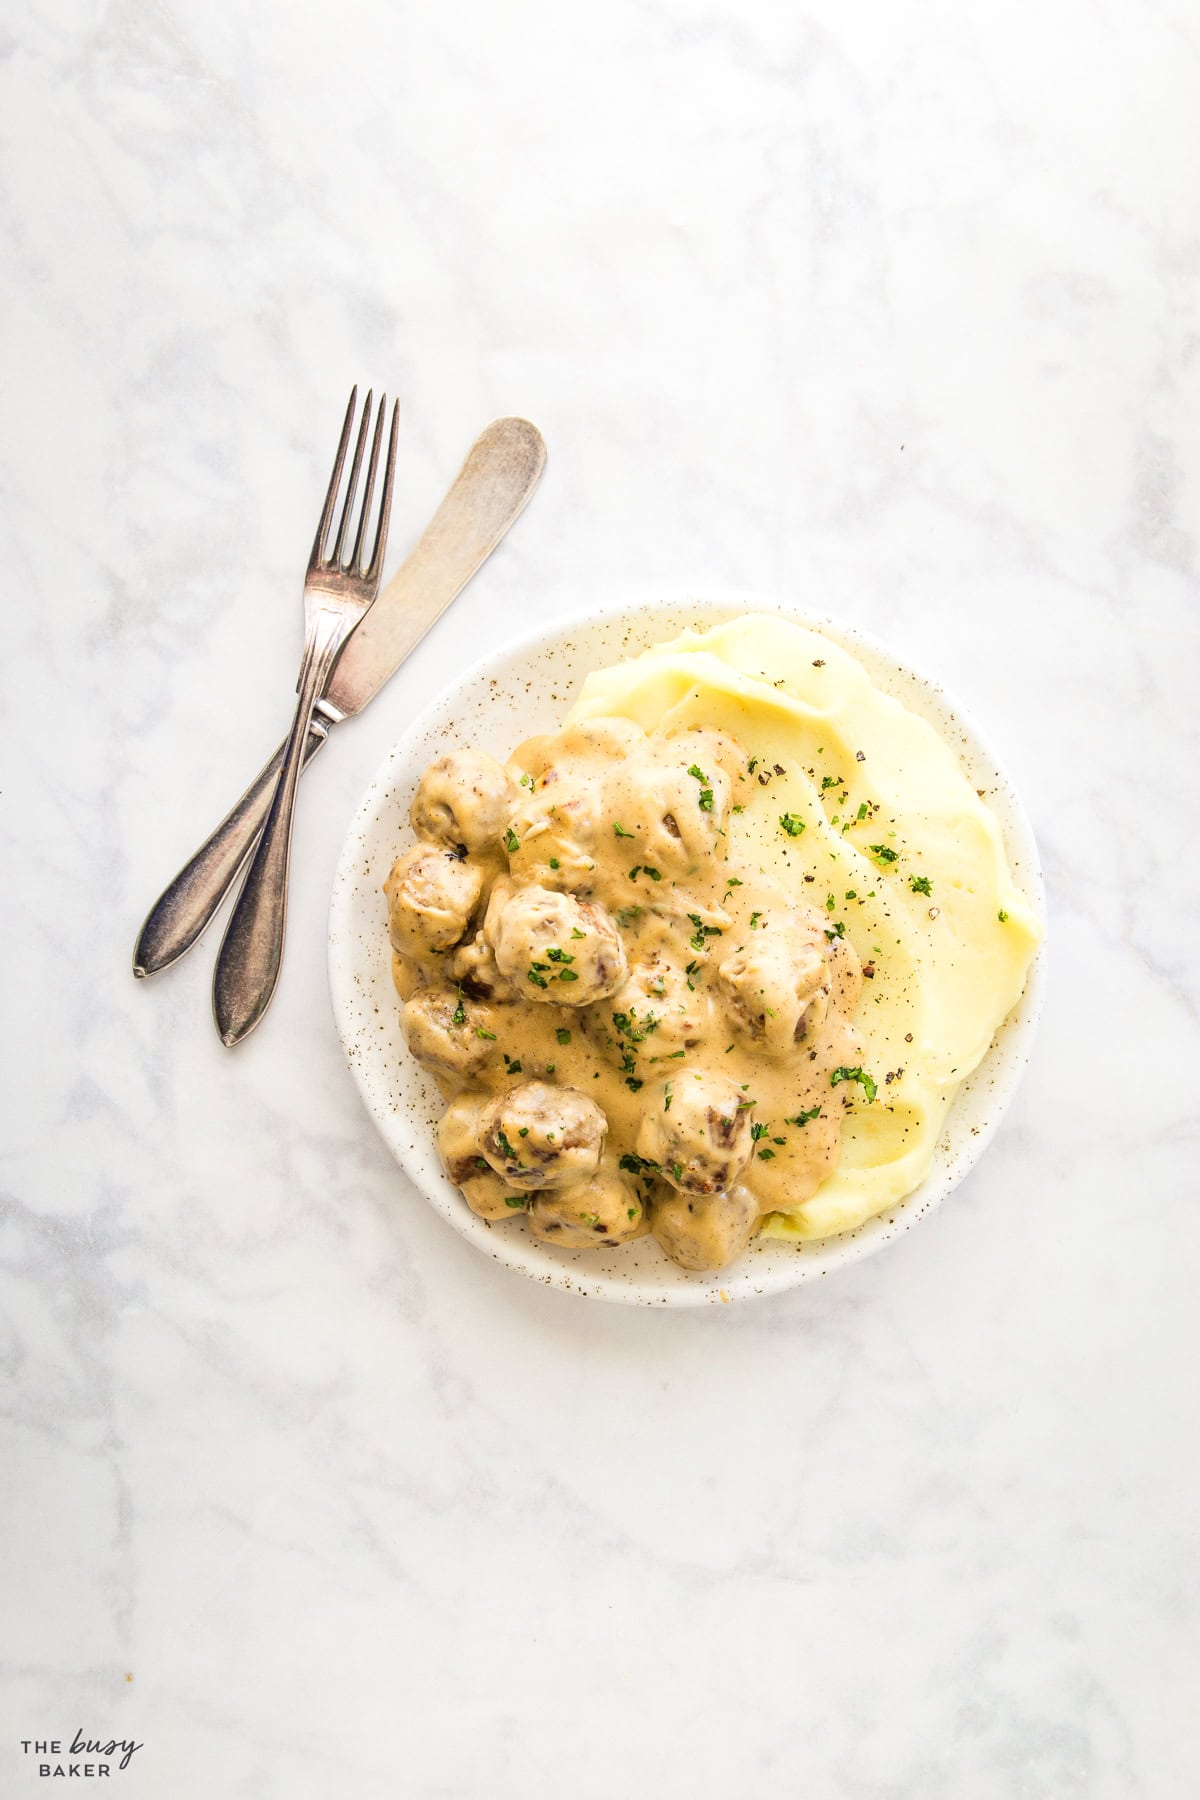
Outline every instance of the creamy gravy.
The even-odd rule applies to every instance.
[[[505,771],[480,754],[443,757],[424,776],[412,809],[421,844],[399,859],[387,883],[395,971],[410,1049],[433,1072],[452,1107],[441,1136],[443,1159],[476,1210],[497,1220],[527,1211],[538,1235],[568,1243],[614,1242],[652,1228],[669,1253],[690,1267],[715,1266],[742,1247],[756,1216],[794,1206],[813,1194],[838,1161],[844,1113],[874,1099],[853,1020],[862,978],[857,955],[827,912],[797,853],[794,881],[764,872],[739,824],[757,776],[732,738],[704,727],[651,736],[626,719],[592,719],[522,744]],[[578,1163],[592,1153],[579,1135],[568,1174],[554,1179],[554,1092],[521,1096],[521,1142],[506,1136],[504,1110],[483,1103],[531,1083],[578,1090],[607,1122],[595,1177]],[[727,1231],[681,1245],[678,1213],[687,1227],[724,1205]],[[801,820],[781,815],[779,868],[805,830]],[[531,1160],[542,1114],[551,1170]]]

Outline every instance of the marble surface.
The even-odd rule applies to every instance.
[[[141,1744],[111,1786],[148,1796],[204,1797],[844,1796],[867,1800],[1194,1796],[1200,1787],[1196,1714],[1196,960],[1196,534],[1200,517],[1198,24],[1183,0],[937,1],[551,4],[39,0],[0,24],[0,480],[6,607],[3,1149],[0,1792],[41,1792],[34,1742],[86,1735]],[[789,593],[842,612],[942,675],[1000,745],[1039,830],[1052,896],[1049,1000],[1033,1068],[999,1139],[952,1203],[882,1255],[783,1299],[695,1315],[645,1315],[539,1290],[486,1263],[408,1189],[368,1125],[334,1041],[323,968],[330,872],[354,802],[411,711],[473,651],[589,600],[689,581]],[[418,530],[480,425],[507,411],[534,418],[551,448],[544,485],[510,540],[368,715],[348,727],[305,782],[284,982],[262,1031],[230,1055],[208,1020],[211,945],[151,985],[130,979],[130,946],[146,904],[279,738],[299,648],[298,578],[346,388],[357,377],[397,389],[405,416],[393,561]]]

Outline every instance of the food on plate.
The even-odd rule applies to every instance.
[[[742,1253],[756,1232],[808,1239],[847,1231],[911,1193],[927,1172],[947,1106],[1021,993],[1040,923],[1011,878],[996,818],[928,723],[876,687],[860,662],[826,637],[776,617],[753,617],[681,638],[588,677],[563,727],[519,746],[506,766],[477,749],[443,754],[423,775],[410,811],[418,842],[400,855],[384,886],[406,1041],[449,1103],[438,1133],[443,1165],[473,1211],[492,1222],[523,1217],[534,1237],[572,1248],[616,1245],[649,1233],[686,1270],[720,1269]]]

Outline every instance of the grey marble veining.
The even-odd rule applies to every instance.
[[[780,1796],[875,1800],[1172,1800],[1200,1789],[1196,1720],[1197,992],[1197,536],[1200,531],[1200,27],[1183,4],[749,4],[314,4],[42,0],[0,24],[0,547],[7,576],[3,887],[5,1054],[0,1329],[5,1415],[0,1481],[0,1791],[43,1791],[20,1739],[134,1738],[128,1793],[200,1797]],[[589,1306],[504,1276],[434,1218],[376,1142],[338,1053],[324,985],[325,908],[341,833],[377,762],[431,688],[518,628],[597,598],[692,580],[802,596],[869,628],[942,677],[994,737],[1036,821],[1051,889],[1049,1001],[1032,1070],[996,1144],[951,1203],[882,1255],[788,1298],[692,1317]],[[284,981],[263,1030],[231,1056],[207,1016],[212,945],[152,984],[134,985],[128,957],[144,907],[281,736],[300,644],[299,579],[347,386],[356,378],[398,391],[404,414],[392,559],[414,538],[481,425],[508,411],[534,418],[551,448],[544,485],[509,541],[370,712],[344,730],[304,783]]]

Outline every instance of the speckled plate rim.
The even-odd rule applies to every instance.
[[[433,1129],[442,1104],[433,1085],[404,1050],[390,969],[382,884],[393,856],[411,840],[406,807],[426,761],[448,746],[476,743],[505,758],[522,739],[560,724],[583,675],[693,627],[702,629],[749,612],[781,614],[828,637],[862,659],[879,685],[931,722],[951,743],[999,818],[1015,880],[1044,919],[1044,891],[1036,843],[1025,811],[987,737],[946,689],[879,640],[845,622],[772,596],[726,589],[652,592],[574,612],[519,636],[475,662],[430,702],[385,758],[352,820],[339,859],[332,891],[328,951],[330,991],[337,1032],[364,1103],[383,1139],[413,1184],[443,1218],[488,1257],[531,1279],[587,1298],[653,1307],[719,1304],[782,1292],[872,1254],[923,1218],[961,1183],[991,1140],[1029,1059],[1041,1007],[1046,945],[1037,952],[1022,997],[999,1029],[984,1059],[960,1090],[947,1116],[928,1177],[904,1202],[838,1238],[803,1243],[758,1239],[737,1265],[712,1275],[693,1275],[666,1261],[651,1238],[608,1252],[568,1251],[536,1243],[518,1219],[494,1227],[471,1213],[438,1164]],[[549,677],[538,682],[531,673],[548,658]]]

